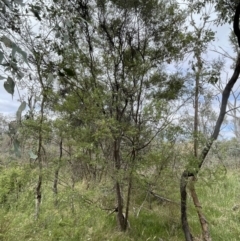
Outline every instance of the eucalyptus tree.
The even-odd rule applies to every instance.
[[[191,170],[187,169],[182,173],[180,186],[181,198],[181,213],[182,225],[186,240],[189,241],[194,240],[190,230],[187,218],[187,206],[186,202],[187,198],[186,186],[187,186],[188,179],[196,176],[201,168],[205,159],[211,148],[213,143],[218,137],[222,123],[226,114],[227,102],[233,87],[237,80],[239,76],[240,70],[240,59],[238,55],[235,66],[233,75],[228,82],[225,87],[222,94],[222,100],[218,117],[213,131],[210,137],[207,141],[199,156],[196,161],[197,161],[197,165],[195,169]],[[238,40],[240,39],[239,22],[240,6],[239,2],[237,5],[234,1],[234,9],[232,9],[232,15],[235,11],[233,25],[235,34]],[[227,5],[231,2],[225,1],[227,2],[221,1],[223,5],[219,5],[219,1],[203,1],[206,2],[212,2],[215,4],[215,8],[219,11],[220,15],[226,10],[226,3]],[[194,8],[199,12],[202,7],[204,3],[199,1],[194,1]],[[212,240],[209,233],[205,226],[203,231],[205,231],[204,240]],[[218,19],[220,23],[227,20],[232,19],[228,15],[224,20]]]
[[[107,163],[110,172],[115,184],[117,217],[120,229],[124,232],[127,228],[131,192],[135,167],[140,160],[144,149],[149,145],[156,135],[164,129],[170,122],[170,116],[169,103],[176,98],[184,84],[183,79],[176,74],[167,74],[164,70],[164,64],[181,59],[190,40],[183,33],[185,29],[184,23],[186,16],[185,12],[179,8],[178,3],[174,1],[159,1],[153,0],[145,2],[139,1],[95,0],[96,1],[74,0],[72,1],[55,1],[49,8],[50,20],[55,27],[57,40],[54,44],[54,48],[62,57],[57,67],[58,81],[60,85],[59,96],[56,108],[67,116],[74,129],[74,137],[89,142],[88,148],[96,151],[96,148],[101,147],[104,156],[108,158]],[[124,203],[126,208],[124,213]]]

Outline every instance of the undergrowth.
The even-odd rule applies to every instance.
[[[136,240],[140,241],[153,240],[175,241],[184,240],[180,220],[180,214],[178,178],[170,175],[166,172],[152,189],[156,193],[167,200],[159,199],[147,192],[144,182],[140,180],[135,180],[132,196],[128,230],[125,234],[118,231],[115,213],[113,211],[115,203],[114,188],[110,180],[105,180],[97,183],[84,180],[75,183],[74,190],[68,183],[70,179],[65,178],[64,182],[60,180],[57,202],[52,190],[52,180],[49,172],[44,174],[43,195],[39,220],[34,220],[34,191],[37,176],[36,171],[24,166],[14,165],[1,170],[0,177],[0,240],[13,241],[18,240],[23,241],[28,240],[35,241],[39,240],[50,241],[78,241],[82,240],[101,241],[125,241]],[[196,184],[196,189],[201,202],[203,211],[209,224],[212,239],[219,241],[229,241],[240,240],[240,175],[235,171],[228,171],[223,175],[200,175]],[[195,237],[200,237],[201,232],[196,212],[190,197],[188,197],[188,214],[190,226]]]

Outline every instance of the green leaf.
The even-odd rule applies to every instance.
[[[53,74],[51,73],[49,73],[47,81],[49,85],[50,84],[51,84],[54,78]]]
[[[29,66],[27,58],[27,53],[24,51],[13,42],[7,37],[6,36],[2,36],[0,39],[1,43],[2,41],[6,47],[11,48],[12,48],[12,58],[14,57],[16,52],[20,54],[25,62],[25,64],[26,62]],[[0,63],[2,62],[3,58],[4,57],[2,52],[0,50]]]
[[[12,95],[14,94],[14,91],[15,83],[12,78],[8,76],[7,80],[4,82],[4,87],[6,91]]]
[[[6,79],[7,78],[0,75],[0,80]]]
[[[71,27],[72,26],[72,22],[67,19],[66,20],[65,22],[66,26]]]
[[[19,107],[16,114],[17,120],[17,121],[21,121],[21,115],[23,111],[23,109],[24,111],[26,107],[26,103],[24,100]]]
[[[71,70],[73,69],[67,68],[63,68],[63,69],[69,77],[72,77],[76,75],[75,71]]]
[[[64,34],[63,39],[66,44],[69,40],[69,38],[68,34]]]
[[[60,36],[60,32],[58,30],[55,35],[56,38],[59,38]]]
[[[16,51],[20,54],[21,54],[23,59],[26,64],[28,64],[29,68],[30,67],[28,63],[27,54],[27,53],[20,48],[16,46]]]
[[[28,152],[30,153],[29,154],[30,158],[35,160],[35,158],[36,160],[38,156],[33,153],[32,150]]]
[[[8,37],[4,36],[3,35],[0,39],[1,43],[2,41],[6,47],[11,48],[12,48],[14,44]]]

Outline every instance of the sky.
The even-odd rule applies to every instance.
[[[6,91],[3,86],[4,82],[4,80],[0,80],[0,113],[4,115],[11,115],[11,116],[15,114],[17,110],[20,105],[20,102],[16,101],[19,99],[19,96],[15,93],[13,97],[8,93]]]

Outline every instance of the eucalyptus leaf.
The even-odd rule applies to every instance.
[[[11,48],[12,48],[14,44],[13,43],[8,37],[4,36],[3,35],[0,39],[1,43],[2,41],[6,47]]]
[[[56,38],[59,38],[60,36],[60,32],[58,30],[55,35]]]
[[[24,51],[18,46],[7,37],[6,36],[2,36],[0,39],[1,43],[2,41],[6,47],[11,48],[12,48],[12,57],[14,57],[16,52],[20,54],[22,57],[25,63],[27,63],[29,66],[27,58],[27,53]],[[3,54],[0,50],[0,63],[2,62],[3,56]]]
[[[49,73],[47,81],[50,85],[51,84],[54,78],[53,74],[51,73]]]
[[[72,22],[68,20],[65,21],[66,26],[71,27],[72,26]]]
[[[35,158],[36,160],[38,156],[34,154],[32,150],[28,152],[30,153],[29,154],[30,158],[35,160]]]
[[[7,80],[4,82],[4,87],[6,91],[12,95],[14,94],[14,90],[15,84],[14,80],[10,77],[8,76]]]
[[[27,53],[20,48],[18,47],[17,46],[16,50],[22,57],[25,63],[28,64],[28,65],[30,68],[27,57]]]
[[[6,77],[0,75],[0,80],[6,79]]]
[[[17,120],[17,121],[21,121],[21,116],[23,111],[24,111],[26,107],[26,103],[24,100],[19,107],[16,114]]]
[[[67,43],[69,41],[69,37],[68,34],[65,34],[63,37],[64,42]]]

